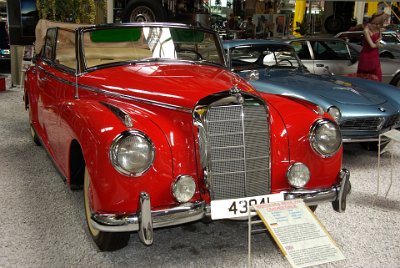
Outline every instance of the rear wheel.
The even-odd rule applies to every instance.
[[[32,125],[32,117],[29,102],[27,102],[26,107],[27,110],[29,115],[30,132],[31,136],[33,141],[36,145],[41,146],[40,140],[35,130]],[[27,95],[24,97],[27,98]]]
[[[365,149],[369,151],[378,151],[378,142],[364,142],[360,145]],[[380,147],[381,152],[389,143],[391,141],[387,141],[385,142],[381,142]]]
[[[147,1],[139,0],[132,0],[128,5],[126,10],[127,10],[125,17],[125,21],[132,22],[165,21],[166,15],[163,7],[161,1],[153,0],[145,0]]]
[[[33,141],[36,145],[41,146],[41,144],[37,134],[32,125],[30,125],[30,130],[31,136]]]
[[[117,250],[126,246],[130,238],[130,234],[126,232],[103,232],[98,230],[92,225],[91,220],[91,215],[92,215],[91,211],[90,200],[90,176],[88,172],[87,168],[85,168],[84,179],[84,192],[85,214],[88,228],[89,232],[92,237],[94,241],[101,251],[112,251]]]

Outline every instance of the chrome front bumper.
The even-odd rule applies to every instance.
[[[151,211],[150,196],[143,191],[140,195],[140,211],[134,214],[119,216],[112,214],[94,214],[91,218],[91,223],[93,227],[100,231],[107,232],[125,232],[138,231],[140,239],[144,244],[149,245],[153,243],[153,229],[163,227],[176,225],[196,221],[211,215],[211,211],[210,206],[203,201],[199,202],[182,204],[179,206],[163,210]],[[285,200],[300,198],[303,199],[306,204],[310,206],[325,202],[331,202],[335,211],[344,212],[346,208],[346,199],[347,195],[350,191],[350,172],[344,168],[340,173],[340,183],[328,189],[310,190],[296,190],[284,193]]]
[[[298,199],[302,199],[309,206],[311,206],[326,202],[332,202],[333,209],[338,212],[344,212],[346,208],[346,202],[347,196],[350,192],[351,188],[350,179],[350,173],[347,169],[343,169],[340,173],[340,183],[337,185],[327,189],[306,190],[302,189],[290,191],[290,192],[284,192],[285,200]]]

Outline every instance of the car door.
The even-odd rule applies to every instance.
[[[300,59],[303,65],[307,67],[307,68],[310,72],[314,73],[314,62],[312,58],[312,51],[309,45],[309,42],[305,40],[297,41],[290,42],[296,53]]]
[[[351,58],[348,47],[346,42],[342,40],[330,39],[324,40],[310,40],[310,45],[313,51],[314,59],[313,65],[315,74],[324,74],[331,73],[337,75],[344,75],[354,73],[357,71],[358,62]]]
[[[55,61],[57,41],[57,28],[51,28],[47,31],[42,60],[38,64],[38,70],[37,74],[38,82],[38,92],[39,96],[38,103],[38,119],[41,130],[41,135],[44,142],[51,155],[55,159],[57,164],[59,163],[59,146],[61,142],[60,135],[60,131],[59,108],[62,101],[62,91],[63,85],[62,81],[63,73],[58,70]]]
[[[37,73],[38,99],[38,120],[40,128],[40,131],[43,141],[52,153],[50,142],[53,138],[54,133],[53,129],[57,123],[57,114],[55,102],[56,100],[56,92],[53,91],[50,73],[54,56],[56,41],[56,29],[55,28],[51,29],[48,29],[46,36],[45,43],[42,54],[41,60],[38,64]]]

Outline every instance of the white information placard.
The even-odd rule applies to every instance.
[[[346,259],[332,238],[310,209],[305,204],[302,200],[297,199],[253,206],[257,213],[271,234],[281,250],[288,260],[292,267],[306,267]]]

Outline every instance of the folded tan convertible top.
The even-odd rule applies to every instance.
[[[35,39],[36,37],[35,44],[35,53],[39,53],[44,45],[46,33],[48,28],[57,27],[69,29],[74,30],[80,27],[90,26],[92,25],[86,24],[65,23],[50,21],[51,20],[40,19],[37,24],[35,30]]]

